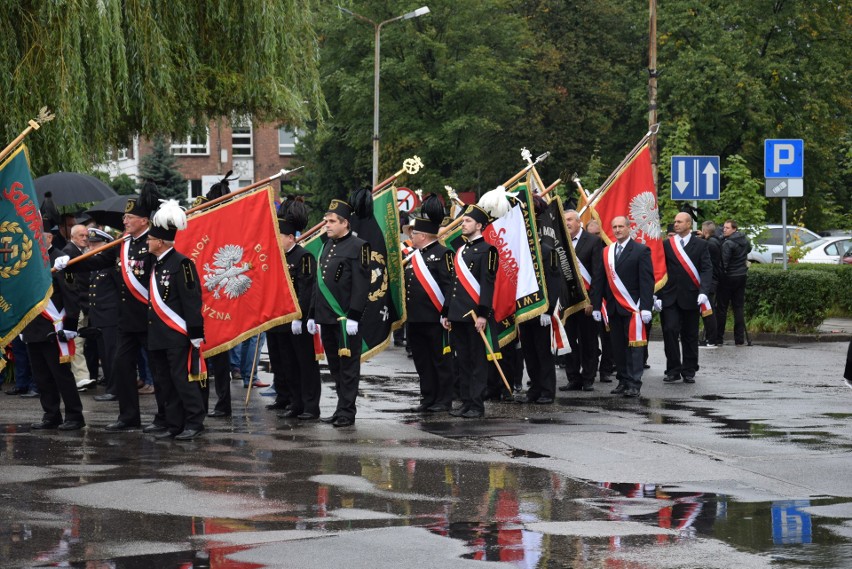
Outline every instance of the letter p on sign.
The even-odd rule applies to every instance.
[[[765,178],[803,178],[804,154],[804,144],[802,139],[766,139],[765,144],[764,160],[765,172]]]

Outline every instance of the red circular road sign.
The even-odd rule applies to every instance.
[[[400,211],[409,212],[413,210],[419,205],[420,201],[416,193],[411,189],[404,187],[399,187],[397,190],[397,196],[398,206]]]

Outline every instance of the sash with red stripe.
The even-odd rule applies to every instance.
[[[445,298],[437,283],[428,268],[419,249],[413,253],[411,258],[412,268],[416,278],[427,294],[436,310],[440,313],[445,302]]]
[[[563,355],[571,352],[569,340],[560,316],[561,308],[558,299],[553,313],[550,317],[551,323],[551,352],[556,355]]]
[[[73,359],[75,355],[75,344],[73,341],[67,342],[61,341],[58,332],[63,330],[63,322],[66,312],[64,308],[59,312],[50,298],[47,304],[40,314],[43,317],[50,321],[56,333],[55,337],[58,345],[60,357],[59,358],[60,363],[70,363]]]
[[[147,304],[149,296],[149,291],[140,280],[136,278],[132,271],[131,262],[129,258],[129,250],[131,238],[128,236],[122,245],[121,251],[122,277],[127,288],[130,292],[132,296],[140,302]]]
[[[610,289],[616,300],[623,308],[631,313],[631,317],[630,324],[628,328],[628,342],[631,347],[639,347],[647,345],[647,339],[646,330],[641,318],[641,313],[638,305],[630,295],[622,281],[615,270],[615,242],[605,248],[603,254],[607,277],[609,283]]]
[[[155,271],[152,269],[149,289],[150,293],[150,304],[157,315],[169,328],[188,337],[188,333],[185,320],[167,305],[161,297],[155,281]],[[206,361],[201,356],[200,350],[191,345],[188,356],[188,377],[189,381],[205,381],[207,377]]]
[[[466,290],[469,296],[473,299],[474,303],[478,305],[480,300],[480,285],[467,266],[463,261],[462,254],[466,247],[466,243],[458,249],[455,259],[455,265],[457,276],[464,289]]]
[[[589,291],[592,283],[590,274],[586,268],[581,261],[577,258],[577,264],[586,290]]]
[[[676,257],[681,265],[696,287],[700,289],[700,275],[697,269],[685,251],[679,237],[673,236],[669,238],[669,242]],[[709,299],[700,305],[701,313],[705,317],[713,313]]]

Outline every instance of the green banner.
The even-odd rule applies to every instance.
[[[52,293],[51,265],[43,237],[43,224],[30,171],[26,148],[22,145],[6,160],[0,165],[0,352],[34,318],[40,313]],[[0,358],[0,370],[5,365]]]

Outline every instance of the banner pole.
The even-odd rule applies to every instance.
[[[495,355],[493,350],[486,337],[483,331],[479,329],[479,333],[485,345],[487,351],[496,367],[503,382],[510,394],[513,392],[511,387]],[[465,315],[469,315],[474,322],[475,325],[477,317],[474,311],[472,310]]]
[[[293,170],[282,169],[277,173],[263,180],[254,183],[209,201],[203,203],[186,210],[186,214],[189,215],[219,204],[233,198],[234,197],[245,193],[263,186],[274,180],[282,177],[303,168],[303,165]]]
[[[34,130],[38,130],[41,125],[54,119],[55,115],[49,111],[46,106],[40,109],[37,117],[28,121],[28,126],[8,145],[0,152],[0,162],[2,162],[23,140],[28,134]]]
[[[258,355],[260,344],[260,334],[256,335],[257,341],[255,347],[252,365],[249,376],[249,380],[245,402],[244,408],[248,406],[251,393],[254,383],[254,374],[257,363]]]

